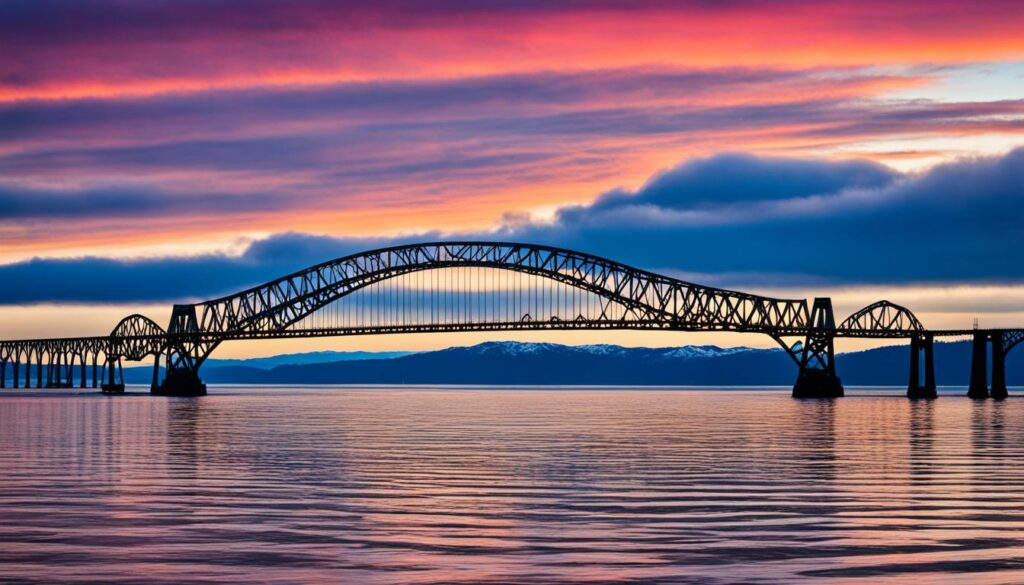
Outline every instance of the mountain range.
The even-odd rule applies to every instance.
[[[639,348],[604,345],[571,346],[549,343],[487,342],[478,345],[415,353],[397,352],[318,352],[236,360],[208,360],[201,373],[207,383],[286,384],[486,384],[509,385],[792,385],[797,368],[782,349],[725,348],[709,345],[656,348]],[[836,359],[838,372],[845,385],[906,385],[908,373],[908,347],[901,345],[839,354]],[[940,385],[967,385],[970,366],[970,341],[935,344],[936,381]],[[1024,362],[1011,353],[1007,361],[1007,377],[1010,384],[1024,383]],[[152,371],[147,367],[124,369],[127,383],[149,383]]]

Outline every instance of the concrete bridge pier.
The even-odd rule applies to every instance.
[[[974,335],[972,346],[972,358],[970,383],[967,396],[974,399],[992,398],[1002,400],[1008,397],[1005,373],[1005,367],[1006,349],[1003,330],[992,332],[979,332]],[[989,385],[988,362],[988,347],[991,343],[991,386]]]
[[[801,353],[798,377],[794,385],[792,396],[796,398],[824,398],[829,399],[844,396],[844,391],[840,378],[836,375],[834,350],[835,322],[830,298],[815,298],[810,317],[810,325]]]
[[[101,385],[101,391],[106,394],[120,394],[124,392],[125,387],[120,359],[115,360],[108,359],[105,368],[107,372],[107,382]],[[120,382],[115,377],[115,367],[119,374]]]
[[[199,376],[199,369],[206,357],[216,345],[216,342],[204,342],[199,334],[200,330],[194,305],[174,305],[171,321],[167,331],[172,338],[166,349],[164,381],[157,384],[158,355],[154,367],[154,378],[151,390],[152,395],[192,397],[207,395],[206,385]]]
[[[934,373],[934,349],[933,336],[929,334],[912,337],[910,347],[910,367],[907,396],[911,399],[937,399],[937,390]],[[921,368],[920,358],[922,351],[924,355],[924,384],[921,383]]]
[[[158,384],[153,383],[150,394],[162,396],[177,396],[188,397],[203,396],[207,394],[206,384],[199,377],[197,369],[175,368],[168,368],[164,380]]]
[[[968,396],[973,399],[985,399],[989,398],[988,385],[987,360],[987,334],[979,332],[974,334],[972,345],[972,355],[970,379],[968,392]]]
[[[1005,368],[1005,348],[1003,335],[1001,331],[990,334],[990,341],[992,349],[991,354],[992,369],[991,378],[991,386],[989,392],[991,398],[998,400],[1002,400],[1008,398],[1008,391],[1006,383]]]

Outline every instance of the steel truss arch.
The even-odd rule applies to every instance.
[[[219,333],[229,337],[235,334],[281,331],[327,304],[367,285],[418,271],[447,268],[474,267],[506,269],[548,278],[614,300],[635,313],[639,320],[664,323],[669,328],[681,330],[710,330],[773,333],[801,331],[806,326],[808,314],[806,301],[771,298],[693,284],[631,267],[603,258],[554,247],[515,243],[467,242],[447,242],[402,245],[355,254],[320,264],[235,294],[194,305],[197,318],[194,333],[206,335]]]

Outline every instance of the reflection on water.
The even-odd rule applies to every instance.
[[[0,581],[82,583],[376,583],[529,582],[814,583],[1024,583],[1024,400],[979,403],[951,396],[917,404],[896,397],[866,395],[828,401],[795,401],[778,392],[461,389],[238,389],[198,399],[6,394],[0,401]]]

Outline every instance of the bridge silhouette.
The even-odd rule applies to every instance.
[[[444,242],[403,245],[363,252],[326,262],[228,296],[197,303],[174,305],[167,329],[143,315],[128,315],[105,336],[0,341],[0,387],[6,387],[10,367],[14,386],[35,387],[62,387],[87,386],[90,366],[92,388],[100,384],[105,392],[124,392],[123,363],[154,357],[152,387],[153,394],[187,396],[206,394],[199,367],[221,342],[233,340],[436,332],[591,329],[743,332],[769,335],[786,351],[796,366],[794,398],[831,398],[843,396],[843,387],[835,369],[835,338],[909,339],[908,397],[935,398],[933,343],[936,338],[972,336],[973,344],[969,397],[1006,398],[1005,356],[1024,339],[1024,328],[927,330],[909,309],[883,300],[870,304],[837,325],[830,298],[778,299],[694,284],[599,257],[554,247],[504,242]]]

